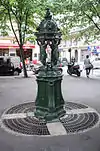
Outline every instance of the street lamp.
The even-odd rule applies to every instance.
[[[38,28],[37,27],[37,31],[35,34],[37,38],[37,42],[40,47],[40,60],[43,66],[41,66],[41,67],[37,75],[36,74],[37,80],[38,88],[36,101],[35,102],[36,109],[35,112],[35,116],[39,118],[43,118],[47,120],[50,120],[61,117],[62,116],[65,114],[64,105],[64,98],[63,100],[61,89],[62,73],[61,69],[57,67],[57,63],[59,58],[58,44],[59,46],[61,39],[61,33],[56,23],[52,18],[52,16],[49,9],[48,8],[45,17],[41,22]],[[47,59],[47,54],[46,50],[48,46],[50,47],[51,51],[51,58],[48,62]]]

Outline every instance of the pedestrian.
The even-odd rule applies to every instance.
[[[86,55],[86,60],[85,58],[84,62],[86,73],[87,78],[89,78],[89,75],[92,68],[93,70],[93,66],[91,62],[90,63],[89,55]]]

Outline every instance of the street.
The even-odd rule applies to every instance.
[[[62,136],[47,137],[29,136],[17,136],[7,132],[0,128],[0,151],[100,151],[100,130],[99,128],[95,128],[89,131],[82,133],[78,134],[74,134]],[[63,96],[65,101],[77,102],[83,104],[85,104],[95,109],[100,113],[100,78],[96,78],[92,76],[90,77],[92,78],[88,79],[84,76],[80,77],[80,78],[73,76],[66,75],[63,77],[62,86],[62,90]],[[18,104],[35,101],[37,89],[36,79],[35,76],[30,76],[30,77],[26,79],[20,76],[18,77],[8,77],[4,76],[6,77],[0,77],[0,113],[1,115],[4,111],[4,110]]]
[[[71,1],[38,1],[26,0],[22,1],[8,0],[0,0],[0,15],[1,13],[0,22],[1,23],[0,30],[0,103],[0,151],[100,151],[100,14],[99,16],[100,8],[100,0],[88,1],[83,0]]]

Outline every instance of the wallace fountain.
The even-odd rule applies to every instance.
[[[61,40],[61,36],[62,36],[59,28],[58,27],[51,14],[50,9],[47,9],[46,14],[44,18],[41,22],[37,29],[37,31],[35,34],[37,42],[40,48],[40,60],[42,64],[43,65],[39,68],[38,73],[36,76],[37,86],[37,95],[36,100],[31,102],[20,104],[19,104],[8,109],[2,114],[1,119],[1,127],[6,131],[10,133],[19,135],[32,136],[36,135],[41,136],[45,136],[62,135],[82,133],[91,129],[98,125],[99,121],[99,115],[94,109],[90,110],[92,109],[86,105],[80,104],[74,102],[69,102],[68,100],[64,101],[62,94],[61,87],[61,83],[63,78],[63,74],[62,69],[57,66],[58,60],[59,60],[59,56],[58,45],[60,44]]]

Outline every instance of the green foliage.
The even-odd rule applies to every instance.
[[[36,28],[43,16],[44,16],[45,10],[49,5],[49,2],[46,0],[0,0],[1,8],[0,6],[0,11],[4,13],[0,13],[0,22],[1,22],[6,26],[8,22],[9,21],[10,21],[11,27],[18,43],[22,43],[22,44],[26,41],[25,39],[25,35],[30,33],[32,35],[33,32],[36,31]],[[3,26],[0,27],[1,29],[2,28]],[[19,34],[19,38],[18,36]]]
[[[59,17],[59,21],[61,24],[62,29],[64,34],[65,39],[66,38],[70,37],[69,33],[72,28],[75,27],[80,28],[78,29],[83,29],[83,32],[82,30],[76,34],[74,35],[80,36],[87,35],[88,38],[92,37],[96,38],[96,34],[98,38],[98,36],[100,33],[100,0],[68,0],[54,0],[53,3],[55,5],[55,9],[56,13],[54,14],[59,14],[59,16],[63,15],[61,16],[63,17]],[[66,33],[67,35],[67,36],[65,35]]]
[[[38,24],[39,20],[43,17],[45,8],[47,7],[49,3],[45,0],[0,0],[0,13],[1,11],[0,19],[1,27],[0,25],[1,33],[3,29],[3,35],[5,34],[4,31],[4,27],[6,27],[10,21],[11,28],[13,32],[17,42],[19,45],[20,49],[20,53],[23,65],[24,72],[24,76],[27,77],[27,73],[24,60],[24,53],[23,46],[26,40],[29,40],[34,42],[34,31],[35,31]],[[32,34],[32,32],[33,34],[33,36],[31,36]],[[29,35],[27,38],[27,34]]]
[[[11,19],[11,20],[14,26],[14,21],[17,25],[17,29],[15,29],[16,34],[17,32],[21,33],[21,35],[24,43],[25,39],[25,35],[28,34],[30,34],[32,39],[34,38],[34,34],[32,38],[32,32],[33,34],[36,30],[36,28],[45,14],[45,10],[48,6],[49,7],[56,18],[59,25],[63,34],[63,38],[66,39],[70,38],[71,35],[69,34],[71,29],[75,27],[76,27],[83,30],[79,31],[75,36],[76,37],[87,35],[88,38],[92,37],[96,38],[96,34],[98,38],[98,36],[100,33],[100,0],[53,0],[54,1],[50,0],[0,0],[1,5],[0,10],[0,28],[6,27],[5,30],[5,31],[9,30],[7,26],[6,22],[9,18],[9,13],[10,11]]]

